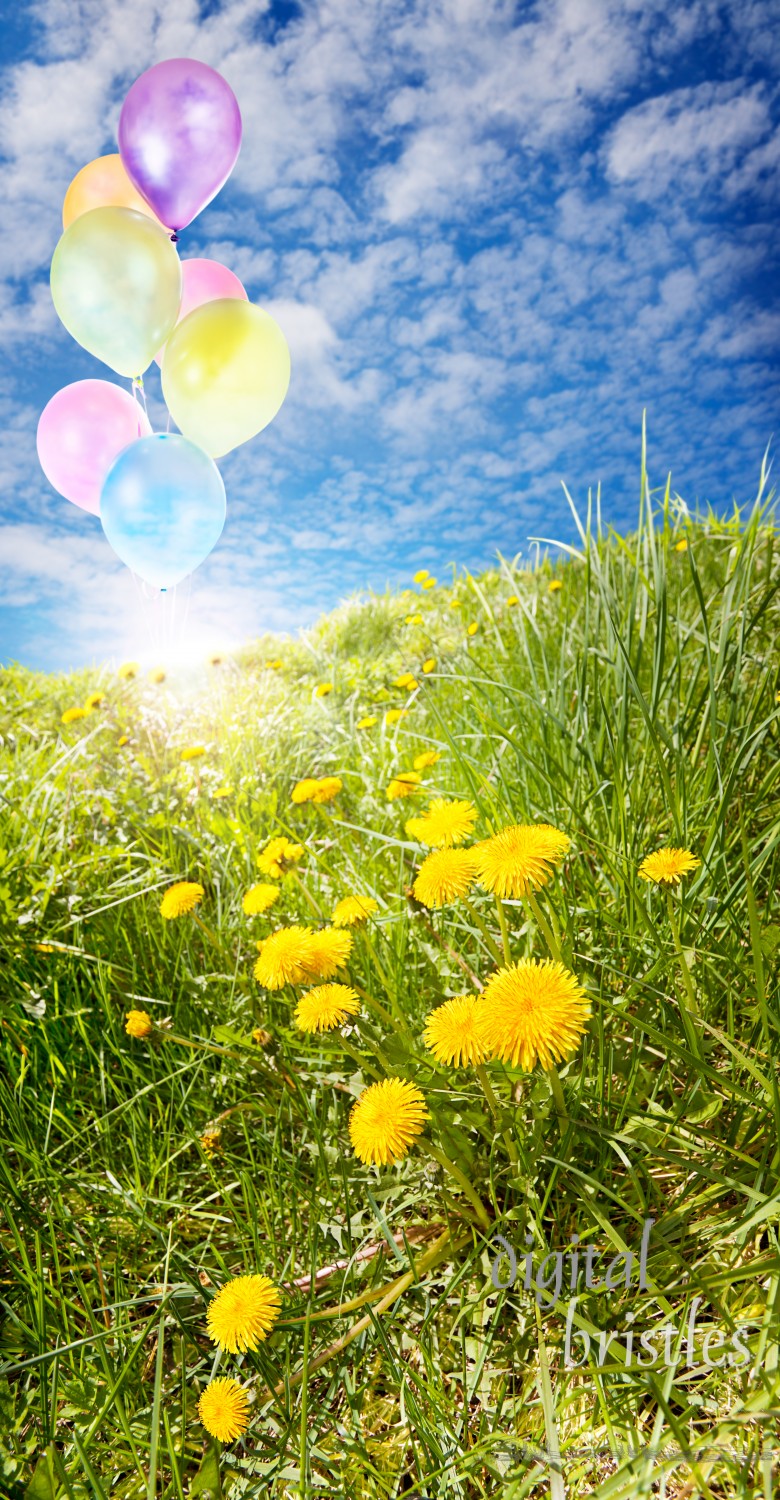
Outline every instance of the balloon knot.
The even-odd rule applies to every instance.
[[[175,232],[171,234],[170,238],[173,243],[178,243],[179,238],[178,234]]]

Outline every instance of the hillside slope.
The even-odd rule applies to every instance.
[[[202,1461],[201,1486],[237,1494],[642,1496],[663,1471],[668,1494],[741,1496],[745,1472],[772,1486],[764,1451],[780,1414],[778,1257],[780,725],[780,559],[769,503],[728,522],[688,518],[667,496],[629,538],[583,530],[580,545],[530,571],[513,566],[346,604],[295,642],[263,641],[205,669],[196,686],[103,671],[50,679],[15,667],[0,673],[0,913],[5,1320],[0,1345],[0,1487],[21,1498],[35,1467],[37,1495],[185,1496]],[[558,1058],[441,1062],[423,1036],[429,1014],[455,995],[479,996],[496,971],[546,973],[559,961],[588,1000],[583,1025],[549,1030]],[[241,1275],[266,1275],[282,1290],[281,1317],[253,1351],[216,1353],[206,1316],[217,1289]],[[425,1121],[401,1113],[396,1160],[374,1167],[358,1158],[349,1112],[368,1085],[392,1077],[421,1091]],[[526,878],[495,892],[477,845],[505,829],[544,824],[562,838]],[[245,1436],[212,1447],[196,1405],[213,1378],[235,1378],[250,1398]],[[303,1031],[294,1019],[313,978],[347,987],[354,1007],[330,1031]],[[286,927],[328,931],[334,963],[279,949],[257,944]],[[423,814],[439,798],[455,859],[413,890],[434,840]],[[646,855],[668,847],[692,852],[690,871],[668,884],[639,876]],[[182,881],[201,887],[175,916],[161,914],[163,893]],[[590,1287],[571,1255],[594,1245],[602,1284]],[[330,925],[336,904],[351,896],[367,903],[352,925]],[[536,1036],[521,1000],[514,1035]]]

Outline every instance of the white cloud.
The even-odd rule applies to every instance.
[[[732,173],[742,154],[764,139],[771,128],[771,117],[762,86],[741,89],[732,84],[703,83],[696,87],[679,89],[651,99],[624,114],[612,131],[605,146],[607,172],[613,183],[628,184],[642,196],[662,196],[671,188],[693,193],[718,187],[721,178]]]

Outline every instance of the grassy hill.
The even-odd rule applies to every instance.
[[[625,538],[583,522],[579,545],[532,569],[515,566],[346,604],[293,643],[269,639],[206,667],[196,684],[100,671],[51,678],[14,667],[0,673],[0,953],[2,957],[0,1492],[18,1498],[236,1495],[722,1497],[771,1496],[779,1446],[779,1165],[780,559],[769,499],[727,521],[690,516],[665,493],[650,507],[645,481],[638,532]],[[497,972],[550,975],[549,960],[572,974],[591,1012],[556,1069],[497,1059],[448,1066],[425,1043],[426,1018],[452,996],[478,996]],[[429,850],[418,820],[435,798],[465,803],[462,851],[510,826],[547,824],[566,836],[528,889],[496,898],[482,864],[464,896],[431,906],[413,888]],[[366,1165],[355,1152],[349,1114],[367,1086],[390,1077],[415,1085],[427,1113],[393,1164]],[[256,1348],[232,1353],[209,1338],[209,1306],[234,1277],[260,1275],[281,1289],[280,1317]],[[220,1444],[198,1419],[198,1402],[210,1381],[235,1379],[248,1399],[244,1436]],[[294,1022],[301,997],[326,980],[348,986],[358,1010],[327,1032],[305,1032]],[[307,946],[349,895],[374,902],[367,920],[332,929],[352,940],[335,977]],[[690,851],[698,863],[669,885],[639,876],[645,856],[666,846]],[[286,927],[310,929],[290,963],[260,942]],[[164,893],[183,881],[203,888],[192,909],[164,917]],[[278,891],[269,909],[248,916],[243,898],[258,884]],[[280,836],[294,846],[276,866],[263,853]]]

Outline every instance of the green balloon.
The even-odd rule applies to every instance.
[[[100,207],[83,214],[70,225],[58,242],[51,265],[51,289],[56,313],[77,342],[119,374],[129,377],[140,376],[169,337],[178,317],[182,287],[180,258],[167,233],[146,214],[120,207]]]

